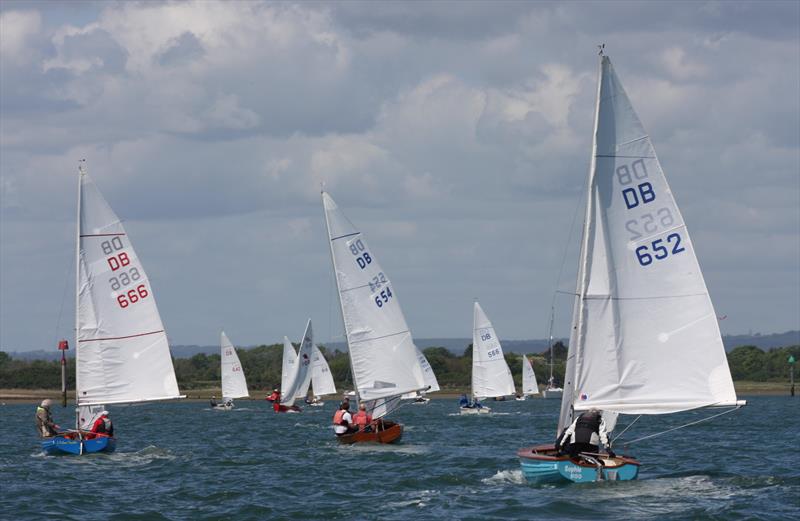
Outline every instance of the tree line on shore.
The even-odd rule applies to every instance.
[[[788,359],[790,355],[800,360],[800,346],[774,348],[766,351],[754,346],[739,346],[727,354],[733,380],[768,382],[786,381],[789,373]],[[0,352],[0,389],[61,389],[60,361],[26,360],[13,359],[6,352]],[[282,343],[237,350],[251,390],[268,390],[279,386],[281,377]],[[427,347],[424,352],[434,371],[442,389],[467,389],[471,384],[472,344],[469,344],[460,356],[443,347]],[[173,359],[179,386],[183,391],[220,387],[220,355],[197,354],[189,358]],[[353,389],[348,354],[338,350],[330,351],[319,345],[327,360],[338,389]],[[550,352],[528,354],[540,385],[546,382],[549,375]],[[567,349],[560,341],[554,345],[554,376],[557,384],[562,385]],[[507,353],[505,357],[517,386],[521,387],[522,367],[521,354]],[[69,359],[67,369],[68,388],[74,389],[75,382],[74,359]]]

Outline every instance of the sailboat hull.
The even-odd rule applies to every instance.
[[[546,399],[561,399],[563,394],[563,390],[558,388],[554,388],[552,389],[545,389],[542,393],[542,397]]]
[[[43,452],[49,455],[82,455],[101,452],[110,453],[114,451],[116,447],[116,439],[112,437],[102,436],[93,439],[77,440],[63,436],[57,436],[46,440],[41,443]]]
[[[533,484],[558,483],[580,483],[602,481],[623,481],[637,479],[640,463],[632,458],[621,456],[611,458],[606,456],[597,458],[598,465],[566,456],[559,456],[553,445],[541,445],[520,449],[517,454],[520,459],[521,470],[527,481]]]
[[[491,408],[487,407],[475,408],[477,407],[460,407],[460,415],[476,415],[491,414]]]
[[[403,426],[394,422],[388,421],[380,421],[376,431],[366,432],[363,431],[337,436],[338,441],[343,444],[366,443],[374,443],[389,444],[399,442],[402,436],[403,430]]]

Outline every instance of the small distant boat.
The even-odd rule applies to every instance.
[[[477,301],[474,304],[473,325],[472,382],[472,402],[466,405],[460,405],[460,414],[464,415],[475,414],[485,414],[492,412],[490,408],[480,405],[479,399],[492,398],[504,398],[516,394],[512,374],[505,360],[500,342],[490,321]]]
[[[517,397],[517,401],[524,401],[527,396],[533,396],[539,394],[538,383],[537,383],[535,374],[531,363],[527,356],[523,354],[522,357],[522,395]]]
[[[235,349],[223,330],[220,335],[221,355],[221,369],[222,391],[223,401],[213,406],[214,410],[232,410],[234,407],[233,399],[249,397],[246,380],[242,367]]]
[[[41,446],[44,453],[82,455],[116,450],[116,438],[86,432],[95,414],[110,404],[126,404],[168,400],[180,398],[166,334],[156,305],[152,287],[122,224],[81,165],[79,169],[78,214],[76,249],[76,429],[42,441]]]
[[[666,414],[714,406],[741,407],[745,402],[737,400],[715,313],[685,224],[673,197],[650,140],[630,102],[607,56],[601,50],[592,162],[589,175],[585,218],[570,341],[557,435],[572,423],[576,413],[594,409],[601,411],[606,422],[615,423],[617,414]],[[632,457],[603,453],[581,453],[575,457],[559,454],[551,443],[518,450],[522,473],[529,482],[583,482],[636,479],[641,463]]]
[[[281,385],[281,395],[279,401],[273,402],[273,408],[276,413],[299,412],[303,410],[294,404],[296,400],[306,398],[312,377],[311,364],[313,353],[313,331],[311,322],[309,318],[297,355],[289,339],[284,337],[284,348]]]
[[[328,364],[320,349],[316,345],[312,343],[311,387],[312,400],[306,399],[306,404],[313,407],[321,407],[325,405],[322,399],[323,396],[336,394],[335,384]]]
[[[337,436],[340,443],[357,443],[366,442],[391,443],[399,441],[403,432],[402,425],[385,419],[399,404],[403,394],[426,390],[428,386],[416,347],[397,299],[396,291],[361,232],[347,218],[327,192],[322,192],[322,197],[332,261],[348,348],[356,399],[365,403],[374,421],[372,430]]]

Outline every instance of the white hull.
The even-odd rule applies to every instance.
[[[563,393],[563,389],[555,388],[553,389],[547,389],[542,392],[542,397],[546,399],[558,399],[562,398]]]
[[[460,408],[460,415],[468,415],[487,414],[491,413],[491,409],[488,407],[484,407],[480,408]]]
[[[215,406],[214,405],[213,410],[224,410],[226,411],[231,410],[235,407],[234,406],[233,404],[227,405],[223,404],[219,404]]]

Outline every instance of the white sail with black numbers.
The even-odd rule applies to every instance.
[[[288,386],[281,388],[281,398],[280,403],[283,405],[292,406],[295,400],[305,398],[308,391],[312,376],[311,367],[313,352],[313,332],[311,320],[308,320],[293,368],[292,376],[287,378]],[[294,352],[293,347],[290,351]]]
[[[282,397],[289,396],[286,392],[292,385],[296,373],[297,363],[297,354],[290,340],[285,335],[284,340],[284,345],[282,359],[281,385],[280,389]]]
[[[396,290],[361,233],[344,215],[330,196],[323,191],[322,196],[331,251],[355,386],[360,399],[369,402],[373,402],[378,409],[377,416],[389,413],[395,400],[385,400],[412,391],[423,390],[426,386],[424,373],[417,356],[417,351],[397,299]]]
[[[311,378],[312,394],[315,396],[322,396],[336,394],[336,390],[334,380],[328,364],[324,356],[318,347],[312,343],[312,357]]]
[[[407,393],[402,396],[402,399],[415,399],[421,397],[423,392],[424,394],[436,392],[440,390],[439,384],[432,367],[422,351],[418,347],[414,346],[417,350],[417,357],[423,372],[426,388],[426,390]]]
[[[474,397],[479,398],[508,396],[516,393],[511,372],[506,362],[499,340],[491,323],[479,303],[475,301],[474,306],[473,337],[472,392]]]
[[[180,398],[167,339],[149,280],[122,224],[88,175],[81,170],[79,185],[79,201],[76,326],[77,347],[76,358],[76,402],[81,405],[127,403]]]
[[[222,396],[225,398],[241,398],[249,396],[246,380],[242,367],[235,349],[225,333],[221,332],[220,338],[221,348],[221,366]]]
[[[522,358],[523,365],[522,376],[522,391],[523,395],[534,395],[539,393],[537,380],[531,363],[527,356],[523,355]]]
[[[560,425],[568,421],[570,405],[577,411],[593,408],[629,414],[661,414],[707,406],[736,404],[736,397],[715,314],[688,232],[650,141],[607,57],[602,55],[594,141],[578,287]]]

